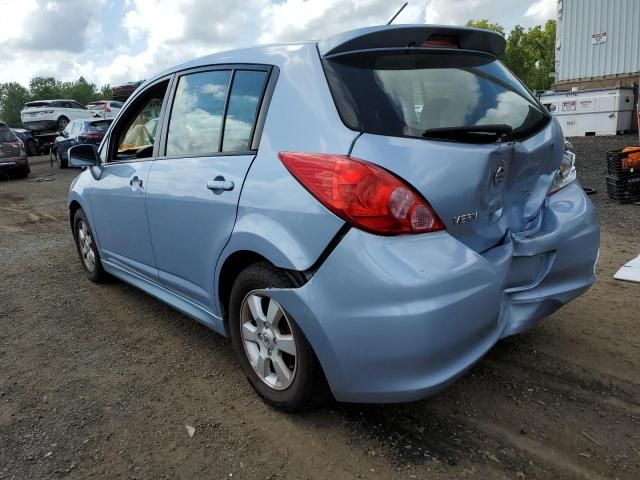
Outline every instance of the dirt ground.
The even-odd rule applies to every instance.
[[[368,406],[331,403],[306,415],[286,415],[270,409],[257,398],[239,370],[228,341],[158,301],[117,280],[98,287],[85,279],[69,233],[65,199],[69,184],[78,171],[51,168],[46,157],[33,158],[31,179],[0,183],[0,479],[98,478],[381,479],[569,479],[640,478],[640,285],[611,279],[617,268],[640,252],[640,205],[619,206],[605,198],[604,150],[636,142],[634,137],[576,139],[582,183],[599,191],[592,198],[604,216],[598,281],[590,291],[523,336],[502,341],[465,377],[434,398],[407,405]],[[185,425],[194,426],[195,434],[189,438]]]

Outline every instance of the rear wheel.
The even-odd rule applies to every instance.
[[[320,365],[309,343],[291,315],[274,299],[269,296],[268,288],[286,288],[293,287],[292,281],[280,270],[267,263],[257,263],[245,269],[237,278],[232,289],[229,313],[230,328],[233,345],[241,366],[251,385],[266,402],[285,411],[296,412],[310,407],[326,397],[326,386]]]
[[[89,280],[96,283],[100,283],[106,276],[102,266],[99,253],[97,249],[93,234],[86,217],[82,209],[78,209],[74,216],[74,236],[77,249],[80,259]]]
[[[56,152],[56,158],[57,164],[59,168],[64,169],[68,167],[68,160],[64,159],[62,155],[62,153],[59,148],[58,148]]]
[[[27,143],[27,152],[29,156],[35,156],[39,154],[38,147],[33,139],[29,139]]]

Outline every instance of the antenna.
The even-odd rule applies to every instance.
[[[404,9],[408,4],[408,2],[405,2],[402,6],[389,21],[386,25],[390,25],[396,18]]]

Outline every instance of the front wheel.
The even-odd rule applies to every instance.
[[[232,289],[229,312],[230,330],[233,345],[241,366],[251,385],[266,402],[284,411],[297,412],[306,409],[322,400],[326,397],[326,383],[319,363],[309,343],[291,315],[274,299],[269,296],[268,288],[289,288],[294,286],[288,276],[268,263],[257,263],[245,269],[237,278]]]
[[[100,283],[106,277],[106,273],[104,272],[93,234],[83,210],[78,209],[74,216],[74,236],[77,249],[80,259],[89,280],[96,283]]]

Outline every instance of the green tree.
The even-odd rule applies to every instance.
[[[61,92],[61,83],[52,77],[34,77],[29,84],[29,89],[32,100],[42,100],[60,98]]]
[[[478,20],[468,20],[465,26],[479,28],[496,32],[505,37],[505,32],[503,27],[496,23],[492,23],[487,19],[482,19]]]
[[[77,81],[71,82],[65,82],[61,84],[61,98],[66,98],[75,100],[84,105],[85,105],[97,99],[99,93],[96,88],[96,84],[88,83],[85,78],[81,76]]]
[[[554,80],[550,75],[556,69],[554,60],[555,50],[556,24],[555,20],[548,20],[544,26],[536,26],[527,30],[517,24],[506,38],[506,48],[500,60],[532,90],[541,90],[548,89]],[[504,28],[498,24],[492,23],[485,19],[480,20],[471,20],[467,22],[467,26],[482,28],[504,34]]]
[[[102,86],[100,91],[99,94],[99,99],[110,100],[112,97],[112,87],[108,84]]]
[[[30,92],[23,86],[17,82],[1,83],[0,86],[0,119],[12,127],[17,127],[21,125],[21,121],[20,112],[26,102],[30,100]]]

